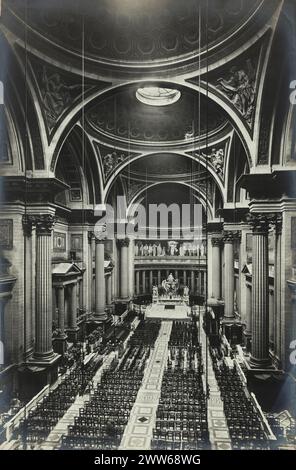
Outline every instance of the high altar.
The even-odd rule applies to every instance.
[[[163,280],[160,287],[155,286],[153,287],[152,298],[152,305],[146,309],[146,317],[149,318],[176,319],[184,320],[188,319],[190,315],[189,300],[189,288],[185,286],[181,295],[180,293],[179,281],[170,273],[167,279]]]

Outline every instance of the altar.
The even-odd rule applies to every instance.
[[[147,307],[145,313],[145,318],[148,319],[176,320],[189,321],[191,317],[190,316],[190,312],[191,312],[190,308],[186,305],[178,304],[167,304],[153,304]]]
[[[152,294],[152,305],[148,306],[145,313],[146,318],[181,320],[189,320],[191,311],[189,304],[189,288],[185,286],[181,288],[177,279],[175,279],[171,273],[166,280],[163,280],[161,286],[154,286]]]

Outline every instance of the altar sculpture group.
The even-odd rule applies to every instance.
[[[174,297],[178,295],[179,286],[179,282],[178,279],[174,279],[174,278],[171,272],[166,280],[164,279],[161,284],[162,292],[164,292],[164,295],[169,297],[174,296]],[[153,286],[153,292],[152,290],[153,297],[154,299],[159,296],[159,290],[157,286]],[[184,297],[188,298],[189,294],[189,289],[186,285],[183,288],[183,297]]]

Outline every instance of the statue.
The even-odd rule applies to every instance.
[[[152,292],[153,296],[154,297],[158,296],[158,287],[157,286],[153,286]]]
[[[81,85],[67,85],[64,81],[61,75],[57,72],[53,72],[48,67],[44,66],[43,69],[41,85],[41,91],[43,100],[44,110],[50,127],[53,127],[58,119],[65,109],[72,104],[73,98],[71,95],[71,91],[77,89],[81,90]]]
[[[169,294],[176,294],[178,285],[178,281],[174,279],[172,273],[170,273],[167,279],[162,281],[162,286],[166,293]]]
[[[235,106],[249,123],[251,122],[255,106],[255,88],[256,70],[252,63],[251,59],[248,59],[243,68],[238,68],[237,66],[233,66],[230,71],[227,79],[220,78],[216,81],[218,82],[217,86],[223,93],[227,95]]]
[[[189,293],[189,289],[188,286],[185,286],[183,290],[183,295],[186,297],[188,297]]]

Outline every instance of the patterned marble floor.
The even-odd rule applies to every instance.
[[[227,424],[227,421],[224,413],[223,404],[218,386],[212,365],[212,361],[209,352],[207,361],[208,369],[208,384],[210,388],[210,397],[208,401],[208,424],[211,446],[213,450],[231,450],[231,441]],[[207,348],[206,335],[202,327],[201,330],[201,335],[202,353],[204,368],[206,368],[206,360]],[[204,378],[204,386],[205,384],[205,375]]]
[[[156,414],[161,392],[161,387],[163,375],[167,360],[168,352],[168,344],[172,327],[172,321],[163,321],[161,325],[158,337],[156,341],[154,350],[149,360],[144,376],[142,384],[131,412],[130,417],[121,442],[120,449],[149,450],[156,419]]]

